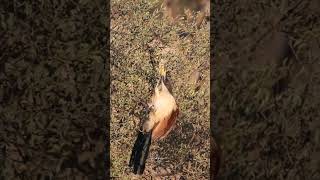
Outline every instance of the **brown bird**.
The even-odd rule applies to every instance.
[[[172,96],[171,91],[168,87],[168,81],[166,77],[166,73],[163,66],[160,66],[160,77],[155,88],[154,93],[149,104],[149,119],[143,123],[142,130],[138,132],[138,135],[132,150],[129,167],[133,167],[133,173],[141,175],[144,172],[146,160],[148,156],[150,146],[152,141],[160,140],[166,137],[173,128],[175,124],[179,111],[177,104],[174,97]]]

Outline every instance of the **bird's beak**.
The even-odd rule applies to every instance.
[[[164,67],[164,65],[161,65],[159,68],[160,80],[163,82],[165,80],[166,76],[166,71]]]

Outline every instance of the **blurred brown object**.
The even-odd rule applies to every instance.
[[[274,32],[267,40],[258,50],[258,54],[257,59],[260,59],[260,63],[262,63],[262,65],[271,65],[277,67],[287,64],[288,62],[289,61],[285,62],[286,58],[288,60],[292,55],[292,51],[290,46],[289,43],[289,38],[287,34],[283,32]]]
[[[194,90],[194,91],[198,91],[202,83],[200,82],[202,78],[201,75],[201,74],[197,68],[196,70],[194,70],[191,74],[189,78],[189,83]]]
[[[212,136],[210,136],[210,144],[211,148],[210,159],[210,180],[216,180],[219,170],[221,162],[221,153],[222,155],[221,149],[215,138]]]
[[[267,37],[265,42],[259,47],[256,56],[257,64],[264,68],[267,67],[272,67],[275,73],[274,77],[277,77],[275,81],[271,87],[274,95],[278,95],[287,90],[289,82],[290,66],[294,64],[294,53],[289,41],[289,36],[284,32],[278,31],[274,31],[271,35]]]
[[[173,24],[177,19],[178,17],[184,14],[186,15],[189,20],[190,20],[193,15],[192,14],[193,11],[199,12],[197,16],[196,17],[196,26],[199,28],[203,21],[206,16],[210,16],[210,1],[208,0],[164,0],[165,13],[166,15],[171,21]]]
[[[200,81],[198,80],[201,80],[201,75],[199,71],[198,70],[194,70],[190,76],[190,80],[189,81],[190,83],[195,85],[196,84]]]

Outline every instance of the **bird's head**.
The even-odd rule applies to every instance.
[[[171,94],[172,90],[172,88],[169,78],[170,80],[170,74],[168,74],[165,68],[165,63],[168,61],[164,60],[161,60],[159,64],[159,72],[160,78],[159,78],[156,86],[157,91],[169,91]]]

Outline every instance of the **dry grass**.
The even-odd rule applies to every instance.
[[[188,179],[209,179],[209,113],[210,102],[209,93],[209,72],[210,66],[209,55],[209,23],[204,23],[199,31],[183,19],[173,26],[167,21],[162,18],[162,12],[156,8],[157,2],[144,0],[140,1],[130,1],[118,0],[111,3],[111,121],[111,175],[116,178],[129,179],[133,178],[127,168],[130,155],[140,121],[146,118],[143,106],[149,101],[157,76],[157,69],[159,61],[163,59],[168,61],[166,65],[173,88],[173,92],[181,111],[175,128],[165,140],[152,144],[144,178],[154,177],[161,172],[169,173],[173,177],[182,177]],[[199,71],[202,78],[197,85],[192,84],[191,76],[195,69]]]
[[[320,105],[319,92],[320,77],[319,64],[319,30],[319,13],[312,10],[314,5],[309,1],[269,1],[227,1],[215,6],[216,20],[220,39],[215,42],[215,72],[212,80],[214,84],[212,90],[216,98],[215,103],[217,107],[217,118],[221,132],[221,146],[223,153],[223,162],[220,173],[220,179],[286,179],[290,180],[297,179],[320,179],[319,137],[319,109]],[[294,57],[290,58],[291,66],[276,69],[271,62],[275,60],[274,55],[280,48],[270,51],[267,46],[271,36],[274,31],[285,31],[289,37],[289,42],[294,52]],[[271,87],[281,78],[286,70],[290,71],[286,90],[279,94],[274,94]],[[267,54],[265,63],[259,52]],[[275,47],[279,46],[276,42]]]

